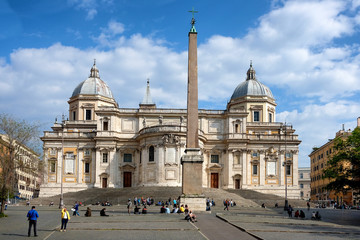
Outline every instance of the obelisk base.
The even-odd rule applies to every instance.
[[[203,194],[202,185],[202,170],[203,156],[202,156],[199,148],[187,148],[185,151],[185,155],[183,155],[181,159],[181,163],[183,167],[182,172],[182,194],[180,200],[181,204],[188,205],[189,209],[197,212],[202,211],[206,211],[206,200]]]
[[[205,195],[186,195],[182,194],[180,198],[180,203],[188,206],[190,211],[191,209],[196,215],[196,212],[205,212],[206,210],[206,200]]]

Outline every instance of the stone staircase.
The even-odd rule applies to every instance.
[[[153,197],[155,201],[165,201],[170,198],[178,198],[181,194],[181,187],[134,187],[130,188],[94,188],[82,191],[68,193],[64,194],[64,205],[73,205],[75,201],[82,201],[85,205],[108,201],[114,205],[125,205],[130,197],[133,201],[133,197]],[[204,188],[203,191],[205,196],[215,201],[216,207],[223,208],[223,199],[231,199],[236,202],[237,206],[242,207],[260,207],[263,202],[268,207],[274,207],[275,203],[278,203],[279,208],[284,206],[284,198],[270,194],[264,194],[256,191],[240,189],[241,190],[229,189],[229,190],[209,188]],[[31,202],[32,205],[48,205],[52,200],[55,205],[59,204],[59,194],[57,196],[33,199]],[[295,200],[289,199],[289,203],[294,207],[306,207],[306,201],[302,200]]]
[[[227,192],[235,194],[244,198],[244,199],[251,200],[259,205],[263,203],[268,207],[274,207],[276,202],[279,206],[280,207],[278,208],[283,207],[285,202],[284,197],[281,197],[276,195],[270,194],[266,194],[251,190],[239,189],[228,189]],[[288,199],[289,204],[293,206],[294,207],[301,207],[305,208],[306,206],[306,201],[304,200],[292,199]]]
[[[247,199],[240,195],[222,189],[210,188],[204,188],[204,194],[205,196],[211,198],[209,199],[214,199],[215,202],[217,207],[223,208],[223,200],[227,199],[231,200],[231,199],[235,202],[237,206],[242,207],[259,207],[259,204],[250,199]]]

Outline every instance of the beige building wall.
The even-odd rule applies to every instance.
[[[182,167],[180,160],[185,151],[187,126],[186,109],[166,109],[156,108],[155,104],[148,107],[142,105],[138,108],[119,108],[114,100],[99,95],[87,96],[80,94],[69,99],[69,114],[75,109],[79,114],[76,119],[71,118],[63,123],[55,123],[51,131],[43,132],[44,153],[56,148],[58,154],[54,156],[45,155],[45,163],[50,164],[53,160],[56,165],[56,171],[46,173],[41,192],[41,196],[50,196],[60,193],[60,182],[63,181],[65,192],[104,187],[119,188],[141,186],[182,186]],[[202,109],[198,110],[199,119],[198,124],[199,146],[204,159],[202,166],[202,186],[210,188],[238,189],[247,189],[284,196],[285,182],[287,182],[288,198],[299,198],[298,171],[298,147],[300,140],[292,127],[285,129],[283,123],[276,122],[276,104],[270,93],[268,96],[242,96],[231,99],[225,110],[208,110]],[[74,173],[70,174],[61,172],[72,164],[71,159],[61,162],[62,158],[68,152],[74,153]],[[92,104],[94,111],[91,120],[84,119],[84,106],[89,106]],[[260,111],[259,121],[254,121],[253,111]],[[285,177],[284,161],[289,168],[289,174]],[[90,171],[85,173],[85,163],[89,163]],[[85,149],[91,152],[91,156],[84,156]],[[104,163],[104,155],[108,159]],[[273,114],[270,121],[269,113]]]

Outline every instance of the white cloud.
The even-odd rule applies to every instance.
[[[287,1],[283,7],[275,9],[269,13],[261,17],[258,27],[251,30],[246,39],[253,47],[256,43],[258,49],[261,46],[267,48],[271,47],[274,50],[292,47],[297,47],[320,46],[327,43],[335,38],[353,33],[353,28],[354,24],[351,18],[340,13],[346,9],[346,2],[342,1],[334,1],[330,0],[322,1],[306,1]]]
[[[125,43],[125,38],[120,36],[119,35],[123,33],[125,30],[125,25],[121,23],[114,20],[110,20],[112,21],[109,21],[107,27],[105,28],[101,28],[101,32],[99,36],[94,36],[93,39],[95,41],[99,44],[99,47],[109,47],[113,48],[117,46],[121,46]]]
[[[113,0],[68,0],[68,2],[70,6],[74,6],[76,9],[83,10],[86,12],[86,20],[93,20],[98,13],[98,11],[99,7],[105,5],[105,6],[109,6],[113,5]]]
[[[345,125],[345,129],[353,129],[356,125],[356,120],[360,115],[360,102],[344,101],[336,101],[332,102],[329,102],[323,105],[317,104],[304,104],[304,107],[290,112],[286,111],[277,114],[277,121],[290,123],[294,126],[299,137],[302,142],[300,146],[299,161],[300,166],[306,166],[310,165],[308,156],[314,146],[319,147],[324,144],[330,139],[334,138],[337,131],[341,130],[343,124]]]

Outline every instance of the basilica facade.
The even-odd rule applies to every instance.
[[[90,76],[75,88],[69,100],[69,119],[53,123],[52,131],[46,131],[41,139],[44,143],[45,179],[41,187],[40,196],[52,196],[60,193],[61,181],[65,192],[76,191],[91,188],[119,188],[139,186],[181,186],[182,169],[181,158],[186,147],[187,109],[165,109],[157,108],[151,97],[149,82],[142,102],[138,108],[122,108],[118,106],[109,87],[100,77],[98,69],[95,62],[90,71]],[[198,109],[198,126],[199,144],[204,161],[202,165],[202,186],[208,188],[247,189],[284,196],[286,183],[288,198],[299,198],[298,173],[298,146],[300,142],[292,127],[276,121],[276,102],[269,88],[257,79],[255,71],[251,63],[245,78],[235,89],[225,110],[214,110]]]

